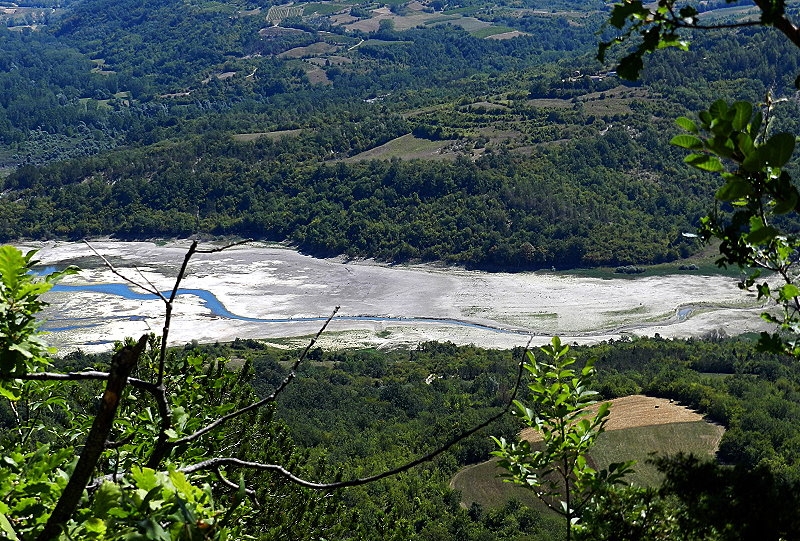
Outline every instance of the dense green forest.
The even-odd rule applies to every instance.
[[[0,160],[5,172],[0,210],[0,238],[70,238],[110,234],[124,239],[198,235],[231,235],[286,241],[311,254],[373,257],[387,261],[441,261],[488,269],[534,269],[658,263],[687,256],[697,247],[683,237],[708,211],[714,182],[680,164],[680,154],[666,144],[674,117],[715,97],[760,99],[769,87],[780,96],[788,89],[799,62],[796,50],[773,34],[751,29],[702,37],[693,53],[654,56],[640,83],[624,83],[592,59],[596,34],[608,12],[595,1],[560,12],[559,7],[478,5],[394,9],[392,17],[372,30],[357,24],[370,21],[379,5],[310,4],[275,27],[271,7],[231,3],[121,2],[75,2],[55,11],[42,27],[0,29],[4,57],[0,77]],[[782,104],[778,121],[790,129],[798,116],[793,100]],[[410,145],[428,145],[428,160],[417,159]],[[500,30],[519,31],[513,39],[488,39]]]
[[[424,343],[409,351],[346,350],[334,352],[312,351],[307,364],[277,404],[271,430],[286,430],[284,445],[292,445],[297,460],[316,466],[316,475],[336,475],[346,479],[387,469],[427,452],[452,435],[490,416],[508,399],[521,350],[499,351],[441,343]],[[658,338],[615,341],[574,349],[580,359],[596,358],[602,399],[639,393],[674,399],[707,415],[710,420],[726,426],[718,460],[754,472],[768,468],[785,505],[792,501],[800,482],[795,443],[800,436],[796,422],[800,400],[800,374],[794,361],[759,352],[754,341],[746,339],[702,340],[667,340]],[[448,486],[451,477],[462,467],[487,460],[494,445],[487,435],[513,437],[520,426],[517,419],[508,415],[479,434],[473,435],[434,461],[379,483],[335,492],[335,522],[321,515],[317,527],[342,539],[561,539],[562,532],[558,517],[512,500],[489,508],[460,506],[460,495]],[[189,345],[175,353],[177,360],[198,355],[203,359],[230,358],[252,365],[252,386],[257,396],[267,396],[287,376],[290,364],[301,352],[275,349],[253,340],[238,340],[234,343],[203,346]],[[772,510],[762,502],[756,511],[730,519],[750,528],[750,523],[783,525],[798,522],[797,510],[771,500]],[[106,366],[109,356],[90,356],[76,351],[57,362],[62,369]],[[719,514],[728,501],[714,503],[711,491],[705,508],[696,510],[699,520],[702,512]],[[309,525],[297,516],[296,535]],[[4,410],[5,425],[14,425],[10,410]],[[93,395],[71,391],[71,400]]]

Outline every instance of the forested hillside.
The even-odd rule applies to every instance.
[[[509,396],[520,351],[494,351],[443,343],[424,343],[410,351],[357,350],[333,352],[314,351],[273,411],[250,421],[267,448],[259,451],[268,457],[285,456],[290,465],[320,478],[336,474],[345,479],[380,472],[430,451],[449,437],[497,412]],[[616,341],[575,350],[582,362],[591,357],[598,360],[598,387],[604,400],[639,393],[681,401],[727,427],[720,446],[720,459],[752,473],[770,471],[759,489],[736,485],[732,469],[725,475],[731,485],[692,485],[690,496],[704,497],[704,505],[686,509],[663,488],[670,510],[689,524],[720,519],[749,528],[784,528],[800,519],[792,506],[800,479],[793,443],[799,438],[795,421],[800,403],[796,390],[800,377],[796,363],[757,351],[753,341],[742,339],[676,341],[657,338]],[[534,540],[562,539],[560,518],[538,506],[522,505],[514,499],[462,508],[460,494],[447,485],[458,469],[487,460],[494,445],[484,432],[471,436],[434,461],[379,483],[341,490],[325,499],[283,486],[273,478],[248,474],[248,483],[265,495],[280,488],[282,497],[264,501],[273,511],[280,509],[281,516],[261,513],[250,519],[264,539],[326,535],[334,539]],[[274,349],[254,340],[238,340],[234,343],[199,346],[186,345],[171,362],[177,364],[228,358],[247,363],[251,389],[259,397],[268,396],[289,373],[292,362],[300,352]],[[91,356],[76,352],[57,362],[60,369],[106,366],[109,355]],[[492,435],[514,437],[520,420],[508,415],[488,429]],[[68,394],[72,407],[80,409],[93,395],[84,385]],[[211,383],[198,374],[197,389],[217,397]],[[243,445],[242,454],[252,459],[259,446]],[[728,511],[733,495],[737,498],[738,515]],[[12,423],[13,412],[1,409],[4,422]],[[295,498],[308,498],[305,507],[297,505]],[[527,401],[529,390],[518,397]]]
[[[657,263],[687,256],[696,246],[683,237],[709,209],[710,180],[680,165],[680,154],[666,144],[673,117],[714,97],[760,99],[768,87],[783,92],[799,65],[797,52],[773,35],[748,28],[721,36],[710,34],[688,55],[663,54],[653,58],[641,84],[624,83],[593,59],[597,33],[607,13],[601,2],[572,3],[569,12],[557,5],[447,4],[363,4],[311,3],[286,13],[276,6],[202,2],[110,2],[86,0],[47,12],[46,24],[23,25],[22,15],[5,15],[0,93],[0,162],[4,195],[0,201],[0,238],[78,238],[95,235],[141,238],[200,234],[248,236],[291,243],[312,254],[379,258],[386,261],[435,260],[489,269],[523,269]],[[793,101],[782,104],[779,121],[791,125],[797,117]]]

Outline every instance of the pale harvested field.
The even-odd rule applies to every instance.
[[[359,30],[365,32],[373,32],[379,29],[381,20],[391,20],[395,29],[399,31],[406,30],[420,26],[428,26],[440,24],[445,22],[462,27],[466,31],[471,32],[491,26],[490,22],[482,21],[473,17],[465,17],[459,14],[451,15],[444,15],[440,13],[427,13],[420,10],[414,10],[413,3],[408,13],[404,15],[397,15],[391,12],[389,8],[385,6],[372,11],[372,17],[368,19],[357,20],[349,23],[343,23],[348,30]]]
[[[617,430],[636,427],[700,421],[704,419],[702,415],[688,408],[667,399],[651,397],[642,395],[634,395],[606,401],[612,405],[606,426],[607,431]],[[521,433],[521,437],[532,442],[541,440],[541,434],[533,428],[526,428]],[[719,437],[721,438],[723,428],[719,426]],[[596,411],[596,406],[592,409]]]
[[[297,47],[284,52],[277,55],[277,58],[301,58],[311,56],[315,56],[336,51],[340,48],[340,47],[321,41],[304,47]]]
[[[520,31],[515,30],[508,32],[504,32],[487,36],[487,39],[492,39],[501,40],[510,39],[521,36],[528,35]]]

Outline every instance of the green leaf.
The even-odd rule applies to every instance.
[[[773,227],[769,226],[765,226],[754,230],[745,236],[745,240],[749,243],[755,245],[766,244],[780,234],[779,231]]]
[[[19,539],[11,524],[5,514],[0,514],[0,531],[4,532],[4,537],[5,537],[14,541],[19,541]]]
[[[650,11],[643,7],[642,1],[637,1],[618,3],[614,5],[608,21],[611,25],[621,30],[625,25],[628,19],[637,16],[647,15]]]
[[[708,111],[713,118],[718,119],[724,119],[729,108],[727,104],[724,99],[719,99],[710,106]]]
[[[779,300],[782,302],[788,301],[797,297],[800,296],[800,288],[799,288],[793,284],[786,284],[780,288],[779,293]]]
[[[33,353],[30,350],[30,343],[24,343],[20,344],[13,344],[9,345],[7,349],[10,351],[16,351],[26,358],[29,359],[33,357]]]
[[[752,115],[753,106],[748,102],[741,101],[733,104],[731,108],[734,112],[732,120],[732,126],[734,130],[741,131],[746,128]]]
[[[795,146],[795,136],[789,133],[784,132],[775,135],[769,138],[762,148],[768,149],[766,156],[766,160],[767,164],[773,167],[782,167],[791,159]]]
[[[763,147],[756,147],[750,154],[746,156],[741,165],[744,170],[752,172],[760,172],[767,166],[767,157],[768,151]]]
[[[83,523],[87,531],[93,533],[97,534],[101,536],[105,535],[106,531],[106,525],[104,521],[100,519],[95,517],[96,518],[90,518]]]
[[[670,144],[683,148],[693,150],[698,150],[703,148],[703,141],[696,137],[691,135],[681,134],[682,135],[677,135],[670,140]]]
[[[800,195],[796,189],[792,187],[792,190],[787,193],[784,198],[778,198],[776,195],[775,204],[772,211],[776,214],[785,214],[797,208],[798,203],[800,200]]]
[[[178,494],[182,495],[189,501],[194,501],[196,489],[192,484],[188,482],[185,475],[181,472],[180,472],[174,470],[169,472],[169,477]]]
[[[137,488],[149,491],[159,486],[159,483],[155,471],[150,468],[140,468],[136,466],[131,467],[131,476]]]
[[[738,134],[736,141],[738,147],[740,151],[745,157],[745,158],[754,152],[755,148],[753,140],[749,134],[744,132]]]
[[[730,176],[727,181],[716,193],[715,197],[721,201],[732,201],[740,199],[753,194],[753,189],[751,184],[741,177],[737,176]]]
[[[684,162],[699,169],[711,172],[716,172],[723,171],[724,168],[718,157],[704,154],[691,154],[684,159]]]
[[[145,530],[146,539],[154,541],[171,541],[171,537],[158,523],[154,518],[150,518],[143,521],[144,530]]]
[[[0,396],[12,401],[16,401],[20,399],[20,395],[16,393],[14,389],[7,387],[7,384],[12,383],[5,381],[0,381]]]
[[[749,133],[751,137],[755,140],[759,133],[763,120],[763,113],[759,110],[757,108],[749,127]]]
[[[118,506],[122,491],[118,485],[109,481],[105,481],[95,493],[92,506],[94,514],[98,517],[104,518],[110,510]]]
[[[617,67],[617,75],[624,79],[632,81],[638,79],[639,75],[643,68],[643,62],[641,57],[641,53],[638,54],[635,52],[622,58]]]
[[[699,133],[699,130],[694,121],[686,117],[678,117],[675,122],[680,127],[686,131],[693,133]]]

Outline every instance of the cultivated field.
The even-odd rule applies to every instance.
[[[285,6],[271,6],[266,18],[267,22],[277,22],[283,19],[291,17],[299,17],[303,15],[304,11],[304,6],[293,6],[289,5]]]
[[[689,423],[703,420],[703,416],[670,400],[639,395],[634,395],[610,400],[611,410],[606,427],[606,431],[612,431],[636,427],[662,425],[676,423]],[[533,429],[525,429],[521,434],[522,438],[532,442],[541,440],[540,434]]]
[[[403,159],[455,159],[456,153],[447,151],[447,148],[456,142],[451,140],[435,141],[418,138],[409,133],[379,146],[346,159],[347,162],[365,161],[374,159],[387,160],[395,157]]]
[[[609,463],[630,460],[637,460],[635,472],[628,478],[628,482],[651,487],[659,482],[659,475],[654,466],[645,463],[652,454],[671,455],[681,452],[699,455],[712,455],[716,450],[724,430],[721,426],[704,421],[701,415],[689,409],[664,399],[637,395],[611,400],[611,412],[605,433],[601,435],[591,455],[592,460],[598,467],[607,467]],[[451,481],[451,487],[462,492],[462,505],[469,507],[473,501],[487,507],[500,506],[511,497],[529,505],[540,505],[531,492],[503,481],[499,476],[504,471],[497,467],[495,459],[462,469]],[[533,442],[540,440],[538,433],[527,428],[521,435]]]

